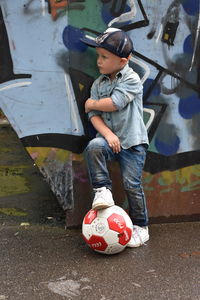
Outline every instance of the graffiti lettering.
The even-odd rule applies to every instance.
[[[64,9],[68,6],[69,2],[68,0],[48,0],[48,7],[49,11],[51,14],[53,20],[55,21],[57,19],[58,15],[58,10]]]
[[[89,96],[90,87],[97,75],[95,50],[85,46],[80,41],[84,31],[88,31],[92,36],[97,35],[108,27],[112,26],[126,30],[133,40],[135,50],[129,64],[139,74],[144,86],[144,115],[148,113],[147,119],[152,112],[151,124],[148,129],[150,143],[145,167],[145,171],[153,174],[153,178],[158,174],[167,170],[174,171],[200,163],[200,153],[199,126],[200,104],[199,98],[200,92],[200,78],[199,39],[200,25],[199,2],[194,0],[149,1],[135,0],[94,0],[90,1],[66,0],[1,0],[0,19],[0,85],[1,99],[0,106],[23,143],[27,147],[35,162],[50,184],[55,194],[62,198],[68,208],[72,207],[74,183],[83,184],[88,180],[83,161],[71,163],[71,159],[64,155],[68,151],[81,154],[93,133],[84,110],[84,102]],[[183,172],[172,178],[172,173],[167,173],[159,182],[167,192],[168,187],[172,189],[175,179],[185,180],[181,187],[183,191],[197,190],[199,185],[198,176],[189,178],[192,182],[186,182]],[[50,149],[47,153],[44,147],[62,149],[62,155],[51,156]],[[60,18],[68,9],[68,18]],[[18,79],[31,77],[31,80],[21,80]],[[49,14],[44,14],[48,7]],[[59,17],[59,22],[51,22],[57,20]],[[20,74],[24,72],[31,74]]]
[[[162,41],[170,46],[172,46],[174,45],[174,41],[179,23],[180,4],[175,1],[175,3],[173,2],[169,7],[166,16],[163,21],[163,25],[164,29],[163,30]]]

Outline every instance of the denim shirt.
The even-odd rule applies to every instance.
[[[132,68],[131,69],[127,63],[124,68],[117,73],[115,78],[112,82],[109,77],[105,75],[100,75],[94,82],[91,89],[91,98],[97,101],[102,98],[111,97],[117,111],[111,112],[92,111],[88,113],[88,117],[90,118],[95,115],[99,115],[103,119],[105,123],[118,137],[120,141],[122,149],[126,149],[141,144],[149,144],[147,130],[144,123],[143,118],[143,102],[142,98],[143,94],[143,87],[138,74],[134,72]],[[101,136],[98,132],[96,136]]]

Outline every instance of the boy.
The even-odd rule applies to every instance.
[[[147,130],[143,121],[143,106],[142,101],[143,89],[138,75],[130,68],[128,64],[133,48],[132,42],[128,35],[122,30],[114,28],[110,28],[95,39],[84,36],[81,40],[86,44],[97,49],[97,65],[101,74],[99,78],[94,81],[91,90],[91,97],[85,102],[85,110],[91,122],[97,131],[97,137],[91,140],[85,150],[85,154],[88,167],[89,174],[95,195],[92,206],[93,209],[102,209],[114,205],[111,182],[106,163],[107,160],[116,160],[119,162],[124,188],[127,195],[129,206],[129,214],[133,224],[133,234],[131,239],[127,246],[132,247],[138,247],[149,240],[148,225],[148,218],[145,198],[141,182],[142,171],[145,161],[148,144]]]

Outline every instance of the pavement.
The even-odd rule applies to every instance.
[[[109,256],[100,254],[90,249],[83,240],[81,233],[81,228],[65,228],[65,216],[49,187],[42,179],[38,171],[32,167],[32,162],[10,132],[5,138],[4,131],[0,129],[1,139],[0,173],[1,177],[0,196],[0,300],[119,300],[160,300],[164,299],[175,300],[200,300],[200,222],[157,224],[149,225],[150,241],[141,247],[133,249],[127,248],[121,253]],[[23,175],[30,182],[29,189],[25,189],[23,185],[16,195],[15,185]],[[16,152],[8,151],[11,144]],[[14,165],[18,169],[11,169]]]
[[[9,222],[7,217],[5,222],[1,218],[0,233],[0,299],[13,300],[57,300],[61,299],[94,300],[145,300],[149,299],[156,300],[168,299],[172,300],[185,299],[200,300],[200,222],[170,224],[162,224],[150,225],[150,241],[137,249],[126,248],[123,252],[113,255],[104,255],[93,251],[86,245],[81,235],[81,229],[65,229],[60,223],[44,224],[37,224]]]

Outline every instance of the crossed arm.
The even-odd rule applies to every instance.
[[[114,153],[119,153],[121,149],[121,147],[119,139],[111,130],[105,123],[101,117],[101,116],[96,115],[91,117],[91,121],[96,130],[106,139],[109,145],[112,149]],[[87,113],[93,110],[101,111],[106,112],[112,112],[117,111],[117,109],[113,103],[112,98],[103,98],[99,100],[98,101],[90,98],[86,100],[85,107],[85,112]]]

